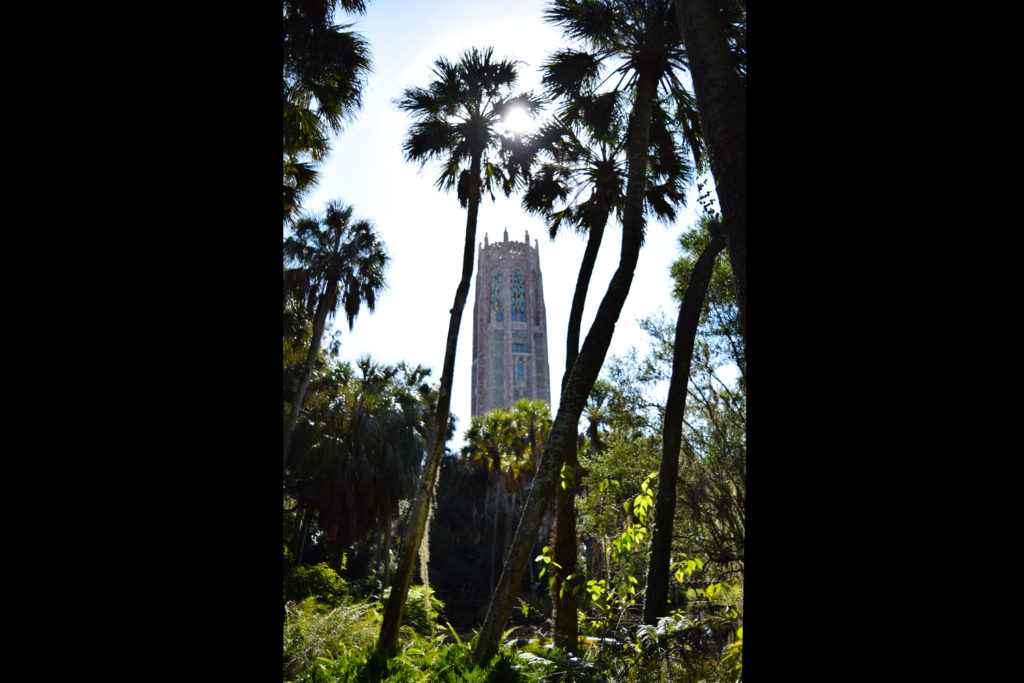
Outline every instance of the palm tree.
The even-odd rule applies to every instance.
[[[421,366],[387,366],[363,357],[356,363],[355,372],[349,364],[329,363],[326,372],[318,375],[315,397],[308,409],[311,418],[297,429],[286,487],[307,511],[305,526],[315,510],[320,528],[328,539],[344,546],[364,540],[379,527],[383,528],[385,552],[389,542],[390,521],[397,515],[399,500],[408,497],[413,488],[424,452],[429,408],[425,400],[430,391],[424,381],[431,371]]]
[[[290,444],[320,349],[326,323],[333,318],[339,306],[343,308],[351,331],[356,316],[363,303],[373,312],[377,296],[385,286],[385,273],[389,258],[382,243],[370,223],[365,220],[352,221],[353,208],[336,200],[328,203],[324,214],[320,217],[304,216],[293,227],[290,234],[284,241],[284,255],[289,266],[284,273],[285,290],[304,306],[306,311],[312,318],[312,336],[299,384],[291,403],[291,409],[284,436],[283,449],[283,464],[287,466]]]
[[[691,62],[691,73],[696,101],[709,149],[710,164],[714,178],[725,229],[726,245],[734,277],[741,330],[745,339],[746,325],[746,189],[745,36],[745,9],[742,3],[723,3],[718,0],[675,0],[676,15]]]
[[[333,17],[339,6],[350,12],[364,13],[366,4],[363,0],[285,0],[283,4],[283,165],[284,221],[292,221],[298,214],[302,198],[316,182],[315,164],[323,160],[329,150],[329,134],[338,132],[360,107],[364,81],[370,70],[369,46],[361,35],[333,23]]]
[[[476,227],[482,192],[499,189],[507,195],[521,183],[523,173],[528,166],[527,148],[518,137],[503,137],[496,128],[506,114],[516,105],[534,113],[541,103],[529,93],[512,95],[517,78],[516,61],[494,60],[492,48],[474,49],[465,51],[457,63],[440,57],[433,68],[434,80],[426,87],[409,87],[397,101],[398,106],[412,115],[415,120],[403,145],[406,160],[424,164],[430,161],[440,161],[443,169],[436,183],[439,189],[456,191],[461,206],[467,210],[462,273],[452,309],[435,416],[439,423],[433,431],[427,457],[413,503],[406,537],[403,544],[392,590],[384,611],[378,647],[381,653],[393,650],[413,571],[413,564],[422,540],[434,481],[445,446],[444,420],[449,414],[457,339],[473,269]]]
[[[616,210],[620,215],[625,196],[628,113],[624,93],[615,90],[599,94],[580,92],[572,64],[577,57],[569,51],[559,53],[546,65],[544,80],[549,92],[565,102],[556,122],[542,129],[535,139],[547,159],[532,176],[522,206],[546,217],[552,239],[563,222],[588,235],[571,306],[566,343],[566,363],[561,386],[565,386],[578,352],[581,323],[587,292],[607,221]],[[554,556],[552,598],[554,604],[555,644],[568,652],[577,652],[576,603],[571,587],[563,589],[564,580],[575,573],[577,551],[575,529],[575,475],[556,488],[556,517],[551,540]],[[672,130],[673,119],[664,111],[668,102],[657,102],[651,124],[651,165],[644,203],[650,213],[667,222],[675,220],[676,206],[685,204],[685,188],[691,179],[690,168]],[[569,453],[568,471],[576,472],[575,451]],[[699,137],[694,137],[692,145],[695,158],[700,159]]]
[[[548,224],[550,235],[553,240],[563,223],[586,235],[588,240],[580,267],[570,312],[566,348],[566,364],[562,382],[563,388],[578,352],[582,316],[589,284],[606,225],[613,212],[621,217],[625,195],[628,110],[624,92],[580,93],[578,75],[565,66],[576,57],[567,51],[557,54],[545,67],[544,81],[549,93],[565,102],[555,121],[542,129],[532,140],[542,160],[531,177],[522,204],[529,211],[543,216]],[[675,220],[677,206],[685,205],[685,188],[691,180],[691,170],[672,130],[674,121],[665,110],[668,101],[658,101],[652,118],[651,151],[652,162],[645,191],[645,206],[649,213],[667,223]],[[685,128],[694,156],[699,162],[701,155],[699,131]]]
[[[465,434],[466,445],[462,449],[464,462],[472,469],[484,468],[488,475],[488,489],[493,500],[494,518],[492,529],[492,538],[489,587],[495,586],[495,557],[497,545],[499,506],[504,500],[506,526],[511,516],[509,498],[514,496],[516,484],[521,474],[521,462],[516,456],[516,442],[520,440],[512,413],[504,409],[495,409],[485,414],[473,417]],[[506,544],[510,539],[510,535],[506,533]]]
[[[651,123],[659,89],[672,96],[684,92],[675,72],[686,66],[671,0],[555,0],[546,14],[548,20],[560,25],[571,38],[582,40],[591,51],[574,53],[585,73],[599,73],[603,65],[614,60],[614,71],[632,94],[633,104],[628,134],[626,195],[623,204],[623,233],[619,263],[562,392],[560,406],[505,566],[484,620],[473,658],[480,665],[490,660],[497,651],[499,639],[513,607],[517,588],[527,565],[536,533],[551,499],[562,465],[577,446],[577,426],[589,393],[601,369],[619,315],[629,291],[644,232],[644,201],[649,155]]]

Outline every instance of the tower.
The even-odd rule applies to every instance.
[[[486,232],[483,245],[479,248],[473,323],[472,390],[471,412],[474,417],[497,408],[511,407],[519,398],[542,399],[550,403],[550,390],[547,345],[546,316],[539,259],[539,244],[530,245],[528,230],[523,242],[510,241],[506,227],[503,240],[489,245]]]

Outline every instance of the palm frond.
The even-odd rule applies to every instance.
[[[566,97],[571,98],[592,90],[597,85],[601,70],[601,59],[598,55],[574,49],[562,49],[555,52],[542,66],[542,83],[546,91],[554,98]]]

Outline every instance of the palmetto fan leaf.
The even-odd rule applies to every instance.
[[[601,57],[581,50],[563,49],[554,53],[543,65],[542,83],[548,94],[554,98],[574,98],[585,92],[593,91],[598,85],[602,66]]]
[[[339,5],[346,10],[360,12],[365,11],[365,3],[359,0],[285,0],[283,7],[283,81],[282,85],[284,178],[283,187],[283,216],[285,221],[292,221],[298,213],[303,198],[315,181],[316,173],[308,163],[322,161],[329,150],[330,133],[337,133],[362,105],[362,91],[371,68],[369,44],[348,25],[336,25],[333,20],[335,10]]]
[[[545,11],[545,20],[561,27],[566,36],[598,49],[614,41],[612,36],[620,33],[621,27],[616,18],[613,3],[588,1],[582,2],[575,2],[567,0],[553,0]],[[625,1],[624,5],[633,4]]]

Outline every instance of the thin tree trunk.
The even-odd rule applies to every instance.
[[[424,532],[423,539],[420,546],[419,553],[420,572],[422,585],[426,588],[430,587],[429,573],[430,551],[430,527],[435,509],[436,501],[436,497],[432,495],[432,504],[428,507],[427,518],[424,528]],[[436,495],[437,482],[435,479],[433,490]],[[437,480],[441,476],[438,469]]]
[[[663,427],[663,451],[659,472],[655,509],[655,527],[652,536],[644,616],[645,623],[652,624],[667,613],[669,569],[676,498],[676,486],[683,420],[695,337],[716,257],[725,245],[723,236],[716,230],[711,241],[702,252],[693,266],[689,283],[680,305],[675,333],[673,363]]]
[[[575,472],[577,461],[574,450],[570,455],[573,477],[564,490],[560,484],[555,488],[555,512],[552,526],[550,543],[555,564],[551,569],[554,580],[550,592],[553,602],[553,620],[555,645],[572,654],[578,654],[578,631],[576,617],[577,602],[570,586],[562,590],[566,578],[576,571],[577,542],[575,500]],[[564,390],[579,352],[579,340],[585,303],[594,267],[610,212],[610,207],[600,205],[594,209],[588,232],[588,241],[582,258],[570,311],[567,333],[565,369],[559,391]],[[532,573],[532,563],[527,563],[530,568]]]
[[[439,464],[445,449],[458,334],[472,276],[475,246],[475,235],[480,197],[481,153],[474,153],[472,160],[462,275],[452,308],[434,423],[428,451],[411,509],[407,534],[403,543],[390,596],[385,606],[377,648],[378,652],[386,654],[394,651],[397,641],[398,630],[412,578],[414,566],[423,535]]]
[[[300,567],[301,563],[308,534],[309,528],[314,511],[312,506],[307,506],[297,544],[298,545],[296,554],[295,565]]]
[[[595,211],[596,216],[588,232],[588,240],[580,267],[571,307],[567,334],[566,363],[560,390],[564,388],[568,380],[570,372],[578,354],[581,323],[590,281],[603,236],[603,232],[607,222],[609,211],[605,209],[601,211]]]
[[[643,205],[650,123],[657,82],[650,75],[640,74],[634,111],[635,133],[630,142],[628,161],[629,165],[620,261],[563,391],[560,403],[531,492],[528,498],[506,563],[487,611],[473,656],[477,665],[484,665],[497,653],[500,637],[509,617],[543,517],[550,503],[562,464],[577,444],[577,426],[588,396],[603,364],[621,310],[628,295],[639,253],[643,230]]]
[[[506,560],[511,543],[513,528],[515,522],[514,515],[514,509],[515,505],[514,494],[506,494],[503,497],[505,505],[504,533],[503,544],[502,563]]]
[[[391,563],[390,558],[391,530],[391,523],[390,519],[385,518],[384,523],[384,537],[383,560],[383,576],[382,585],[386,586],[390,585],[390,567]]]
[[[493,595],[494,588],[496,584],[495,579],[495,559],[497,544],[497,535],[499,511],[499,501],[500,495],[499,488],[499,483],[496,479],[493,489],[494,507],[494,519],[492,529],[491,560],[490,565],[490,579],[489,583],[490,589],[490,595]]]
[[[297,502],[295,510],[295,520],[292,529],[292,552],[293,562],[297,567],[297,559],[300,534],[307,507],[305,503]]]
[[[711,0],[674,0],[677,19],[687,52],[695,97],[705,141],[710,153],[710,162],[723,218],[727,250],[734,277],[741,331],[746,341],[746,134],[745,92],[743,84],[735,70],[718,11],[718,3]]]
[[[321,345],[329,306],[325,305],[332,288],[337,287],[337,282],[332,280],[328,282],[324,292],[319,296],[314,317],[310,348],[303,369],[303,376],[293,401],[283,441],[283,466],[286,466],[292,437],[297,423],[297,419],[310,383],[315,364]]]
[[[551,595],[553,603],[554,641],[555,646],[574,655],[578,654],[577,596],[573,592],[581,585],[576,581],[567,582],[566,578],[576,572],[577,540],[575,501],[578,461],[575,449],[566,458],[568,476],[556,486],[556,506],[555,521],[552,533],[552,544],[555,562],[561,567],[551,567],[555,580],[551,588]]]
[[[576,572],[577,542],[575,498],[577,457],[574,449],[570,455],[571,481],[567,481],[564,490],[560,484],[555,488],[555,519],[552,526],[551,543],[554,561],[558,565],[551,568],[555,581],[551,588],[554,611],[553,617],[555,645],[572,654],[578,654],[578,630],[576,617],[577,601],[571,586],[562,589],[566,577]],[[577,357],[582,317],[589,285],[607,221],[610,212],[606,207],[596,210],[589,232],[587,245],[581,263],[571,308],[567,334],[566,363],[560,389],[564,390]]]

